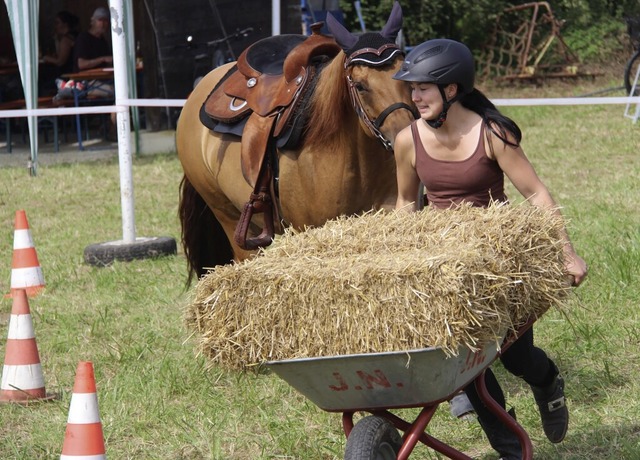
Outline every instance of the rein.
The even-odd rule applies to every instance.
[[[369,129],[374,136],[382,143],[386,150],[393,151],[392,142],[384,136],[380,129],[387,117],[396,110],[401,109],[409,110],[414,116],[414,119],[418,117],[414,108],[403,102],[394,103],[381,112],[375,120],[372,120],[365,110],[356,87],[356,83],[353,79],[350,72],[350,68],[360,62],[374,67],[386,65],[389,60],[401,52],[397,45],[390,43],[384,45],[377,49],[373,48],[363,48],[353,53],[347,57],[344,64],[345,74],[349,91],[350,100],[358,116]],[[379,57],[388,49],[395,50],[384,60],[371,60],[360,58],[365,54],[374,54]]]

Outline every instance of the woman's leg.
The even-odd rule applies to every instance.
[[[554,375],[552,375],[553,364],[549,359],[543,350],[534,346],[534,341],[533,326],[526,331],[501,355],[500,359],[505,368],[512,374],[523,379],[528,385],[541,386],[547,386],[553,379]]]
[[[511,373],[521,378],[531,386],[537,404],[541,415],[542,424],[546,435],[551,442],[556,443],[561,442],[565,437],[568,427],[569,416],[564,393],[564,382],[554,362],[549,359],[544,351],[534,345],[533,327],[524,332],[505,352],[500,358],[505,368]]]
[[[470,383],[464,390],[476,412],[478,420],[484,431],[491,445],[500,455],[503,460],[520,460],[522,456],[522,452],[519,440],[516,435],[503,424],[498,418],[483,402],[478,394],[474,383]],[[487,368],[485,372],[485,381],[487,389],[492,398],[505,409],[505,401],[504,394],[491,369]],[[510,414],[515,418],[515,414],[510,410]]]

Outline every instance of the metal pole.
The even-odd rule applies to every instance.
[[[120,179],[123,237],[124,243],[134,243],[136,240],[134,208],[134,198],[132,172],[132,159],[130,145],[130,122],[128,106],[122,104],[122,101],[126,101],[129,95],[128,88],[125,32],[123,16],[123,0],[109,0],[111,20],[111,28],[113,52],[115,95],[115,103],[116,107]]]
[[[280,12],[281,8],[280,6],[281,2],[278,0],[272,0],[272,36],[281,35],[281,18]]]

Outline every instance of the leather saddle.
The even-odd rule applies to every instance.
[[[334,58],[342,50],[333,39],[320,33],[322,22],[312,25],[312,36],[289,34],[265,38],[248,47],[239,57],[235,67],[213,91],[204,102],[203,109],[207,116],[217,122],[232,124],[248,118],[242,132],[241,151],[241,160],[243,176],[251,186],[255,186],[267,148],[268,139],[277,139],[284,134],[290,125],[303,95],[310,85],[315,76],[314,58]]]
[[[294,123],[299,116],[301,102],[314,86],[317,65],[334,57],[342,50],[333,38],[320,33],[322,22],[311,25],[312,32],[311,36],[289,34],[265,38],[255,43],[243,51],[234,66],[223,78],[207,98],[201,109],[201,119],[206,126],[211,127],[205,118],[215,123],[232,124],[242,123],[241,142],[241,165],[244,178],[254,189],[242,212],[234,238],[237,244],[244,249],[252,250],[269,245],[274,237],[274,212],[272,179],[274,175],[271,158],[275,158],[276,144],[289,134]],[[264,213],[264,228],[262,233],[254,238],[246,238],[253,213]]]

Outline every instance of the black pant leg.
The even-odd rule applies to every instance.
[[[545,386],[549,384],[554,377],[553,372],[554,366],[544,351],[534,345],[534,338],[533,327],[529,327],[501,356],[500,359],[505,368],[512,374],[523,379],[527,384],[535,386]]]
[[[498,418],[488,409],[482,401],[475,387],[474,381],[465,387],[464,391],[469,399],[480,421],[486,424],[492,425],[499,422]],[[504,408],[506,404],[504,394],[494,374],[490,368],[487,368],[485,372],[485,381],[488,392],[495,401]]]

